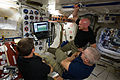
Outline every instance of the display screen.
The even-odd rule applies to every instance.
[[[33,23],[33,27],[35,27],[33,29],[35,33],[38,32],[48,31],[48,22],[46,21],[42,22],[39,22]]]

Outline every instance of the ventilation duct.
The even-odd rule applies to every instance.
[[[26,2],[32,5],[42,6],[41,7],[44,5],[48,4],[48,0],[26,0]]]

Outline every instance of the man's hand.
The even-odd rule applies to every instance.
[[[50,72],[53,72],[53,67],[49,64],[47,65],[49,65],[51,69]]]
[[[78,55],[79,57],[80,52],[75,52],[74,55],[73,53],[71,57],[75,57],[75,59]]]
[[[82,48],[78,48],[78,51],[82,52],[84,50]]]
[[[75,9],[79,9],[80,8],[77,3],[76,5],[75,3],[74,7]]]
[[[94,48],[96,48],[96,43],[92,44],[90,46]]]
[[[74,22],[75,21],[78,19],[78,15],[79,7],[77,3],[76,5],[74,5],[73,18]]]
[[[37,56],[41,56],[37,53],[33,53]]]

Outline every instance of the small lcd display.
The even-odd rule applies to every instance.
[[[39,32],[48,31],[48,22],[46,21],[42,22],[38,22],[33,24],[34,29],[33,27],[33,29],[35,33]]]

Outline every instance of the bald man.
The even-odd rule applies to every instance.
[[[76,23],[78,25],[78,29],[74,40],[70,42],[61,48],[63,51],[67,51],[72,50],[72,54],[73,53],[77,51],[82,51],[89,42],[90,44],[90,46],[95,48],[96,47],[96,43],[95,36],[92,29],[88,26],[90,26],[90,20],[87,18],[81,18],[83,19],[78,18],[78,14],[79,8],[77,5],[75,5],[73,15],[73,19]]]
[[[61,50],[65,52],[71,50],[72,50],[72,53],[75,53],[77,51],[83,51],[81,50],[85,49],[86,46],[89,42],[90,44],[90,46],[95,48],[96,47],[96,43],[95,36],[93,30],[89,27],[90,25],[90,20],[88,18],[84,18],[80,19],[78,16],[78,13],[79,9],[78,5],[75,5],[73,15],[73,19],[76,23],[78,26],[77,32],[74,40],[68,43],[62,47],[61,46]],[[55,49],[48,49],[48,51],[52,53],[55,52]]]
[[[88,18],[84,18],[80,20],[78,26],[79,30],[88,31],[88,27],[90,24],[90,20]]]

